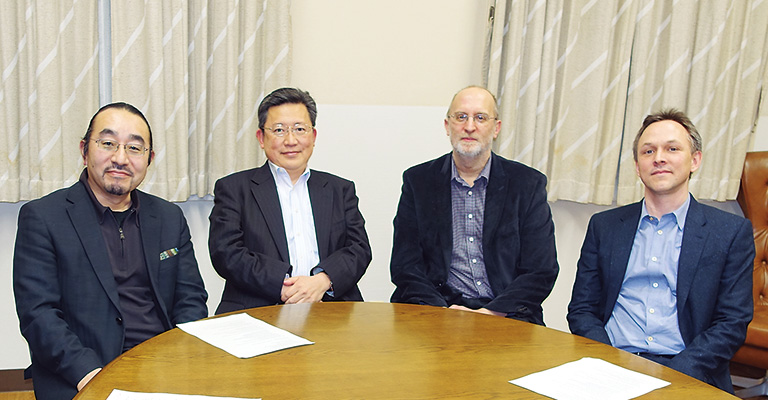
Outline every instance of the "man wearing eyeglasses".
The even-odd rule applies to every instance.
[[[125,103],[113,103],[102,107],[92,118],[80,146],[85,168],[75,184],[23,205],[19,214],[13,271],[14,294],[22,333],[29,345],[32,363],[29,369],[37,400],[70,399],[108,363],[126,350],[178,324],[203,318],[208,315],[206,304],[207,295],[198,269],[186,220],[178,206],[136,189],[142,181],[153,158],[151,129],[144,115],[133,106]]]
[[[546,177],[538,171],[494,154],[491,147],[501,128],[494,96],[484,88],[472,86],[459,91],[452,100],[444,125],[453,147],[452,152],[439,158],[410,168],[403,175],[402,193],[394,223],[394,234],[391,267],[392,282],[397,286],[391,298],[393,302],[424,304],[508,317],[543,325],[542,303],[551,291],[559,269],[556,258],[553,221],[546,199]]]
[[[232,174],[216,182],[214,206],[210,216],[209,250],[213,266],[227,282],[216,314],[260,306],[328,301],[363,301],[357,285],[371,260],[371,251],[353,182],[328,173],[309,169],[308,162],[312,154],[317,134],[315,127],[317,111],[315,102],[308,93],[294,88],[280,88],[266,96],[258,108],[259,128],[255,134],[269,161],[260,167]]]

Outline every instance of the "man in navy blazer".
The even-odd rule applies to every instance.
[[[392,281],[397,287],[391,298],[392,302],[423,304],[503,316],[543,325],[542,303],[552,290],[558,271],[552,217],[546,198],[546,177],[538,171],[492,153],[491,146],[501,127],[494,96],[484,88],[472,86],[459,91],[453,98],[444,125],[453,147],[453,152],[409,169],[403,175],[402,193],[394,223],[394,236],[390,269]]]
[[[32,363],[29,367],[37,400],[70,399],[105,365],[129,348],[180,323],[207,317],[206,294],[194,254],[187,223],[179,207],[159,198],[137,190],[153,157],[151,130],[143,114],[133,106],[122,102],[103,106],[94,116],[79,147],[86,167],[77,183],[26,204],[20,209],[14,257],[13,274],[14,292],[21,330],[30,348]]]
[[[671,109],[647,116],[633,144],[637,174],[645,186],[645,198],[641,202],[599,213],[591,218],[582,249],[567,318],[572,332],[640,355],[727,391],[733,392],[729,369],[729,360],[745,339],[747,326],[752,317],[752,267],[755,253],[750,222],[744,218],[698,203],[688,191],[689,176],[700,167],[702,156],[701,136],[683,112]]]
[[[209,249],[213,267],[227,282],[216,314],[268,305],[328,301],[363,301],[357,285],[371,260],[371,251],[353,182],[331,174],[309,169],[307,165],[313,150],[316,134],[315,124],[317,112],[316,105],[309,93],[293,88],[280,88],[266,96],[258,108],[259,126],[257,137],[269,160],[261,167],[235,173],[216,181],[214,205],[210,215]]]

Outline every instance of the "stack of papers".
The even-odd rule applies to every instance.
[[[240,358],[249,358],[293,347],[315,344],[314,343],[284,330],[252,317],[244,313],[240,313],[223,317],[185,323],[177,325],[179,329],[229,353]]]
[[[620,399],[631,399],[666,386],[671,383],[620,367],[600,359],[590,358],[583,358],[580,360],[571,362],[546,370],[509,381],[514,384],[543,395],[559,400],[583,400]]]

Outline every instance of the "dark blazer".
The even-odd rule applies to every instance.
[[[89,372],[106,364],[122,353],[124,332],[116,283],[94,205],[83,183],[78,182],[69,188],[60,190],[26,204],[20,210],[14,256],[13,277],[15,299],[22,333],[29,345],[32,362],[30,369],[37,400],[70,399],[76,394],[76,384]],[[139,217],[145,261],[148,269],[152,292],[155,296],[165,328],[170,329],[177,324],[207,317],[206,294],[194,254],[187,224],[180,207],[151,195],[136,190],[140,206]],[[178,247],[178,254],[161,261],[160,252]]]
[[[733,392],[729,370],[729,360],[745,340],[747,324],[752,320],[752,269],[755,253],[750,222],[743,218],[699,203],[692,197],[686,219],[678,264],[677,297],[678,323],[686,348],[668,362],[667,366],[727,391]],[[611,345],[605,327],[617,300],[627,267],[641,213],[641,202],[595,214],[591,219],[582,249],[567,318],[572,333]]]
[[[262,167],[235,173],[216,181],[214,205],[210,215],[209,249],[213,267],[226,281],[221,302],[217,309],[217,314],[238,310],[281,303],[282,282],[292,270],[280,203],[275,182],[266,162]],[[352,182],[324,172],[312,170],[307,183],[314,220],[320,261],[318,266],[326,272],[332,281],[334,296],[325,295],[322,301],[363,301],[357,285],[371,260],[372,255],[362,216],[358,208],[358,199]]]
[[[505,313],[509,317],[543,325],[542,303],[552,290],[559,269],[556,258],[554,227],[546,197],[546,176],[533,169],[492,153],[490,175],[487,187],[483,231],[483,254],[489,282],[495,296],[485,307],[491,310]],[[397,287],[391,298],[392,302],[423,304],[445,307],[455,303],[461,295],[446,284],[450,267],[453,244],[452,229],[451,190],[450,186],[452,157],[450,153],[439,158],[410,168],[403,175],[402,193],[394,223],[394,235],[390,269],[392,281]]]

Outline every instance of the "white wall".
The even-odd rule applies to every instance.
[[[21,203],[0,203],[0,251],[0,322],[0,369],[19,368],[27,367],[29,361],[29,357],[26,343],[20,333],[17,315],[16,315],[12,289],[12,258],[16,232],[16,220]]]
[[[292,4],[294,39],[293,84],[311,92],[319,104],[317,145],[310,164],[312,168],[329,171],[355,181],[373,250],[373,260],[360,285],[367,301],[387,301],[394,287],[389,281],[388,266],[391,248],[392,222],[400,192],[402,170],[447,152],[450,146],[442,125],[442,120],[452,95],[462,87],[478,83],[487,8],[485,0],[395,0],[362,2],[358,0],[294,0]],[[579,252],[589,216],[608,207],[560,201],[551,205],[556,228],[556,240],[561,271],[552,294],[544,304],[545,322],[552,327],[566,331],[565,315]],[[11,264],[19,204],[0,203],[0,273],[0,356],[0,369],[25,368],[29,362],[26,343],[19,333],[11,286]],[[191,200],[180,204],[188,220],[200,268],[209,293],[209,308],[212,313],[220,299],[223,281],[212,269],[207,249],[208,218],[212,200]],[[768,118],[761,118],[754,150],[768,150]],[[739,213],[736,202],[712,204]]]

